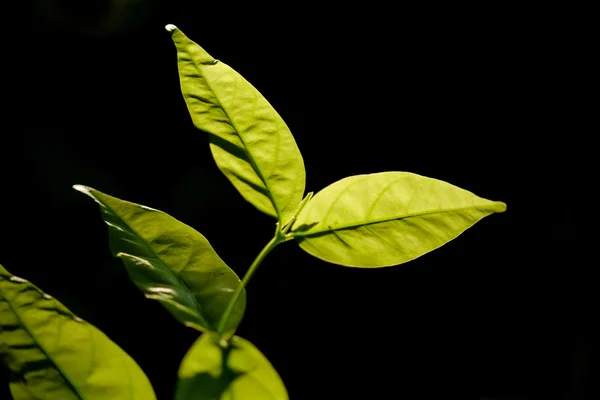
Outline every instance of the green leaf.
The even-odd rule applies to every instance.
[[[303,158],[291,133],[284,121],[257,89],[228,65],[215,59],[197,44],[189,39],[174,25],[166,25],[176,46],[181,89],[194,125],[209,134],[211,150],[217,165],[245,199],[261,211],[278,219],[282,227],[290,218],[301,200],[305,187],[305,172]]]
[[[406,172],[384,172],[349,177],[334,183],[316,194],[301,211],[291,229],[292,234],[298,241],[301,248],[310,254],[325,261],[351,267],[380,267],[396,265],[410,261],[445,244],[486,216],[506,211],[506,203],[487,200],[446,182]]]
[[[0,358],[7,366],[11,374],[10,389],[14,400],[38,400],[105,399],[150,400],[157,398],[147,377],[135,361],[100,330],[71,313],[64,305],[26,280],[11,274],[0,264]]]
[[[208,333],[202,335],[192,346],[183,359],[178,374],[175,400],[288,400],[288,395],[286,389],[278,374],[264,355],[253,345],[248,341],[235,335],[228,342],[221,340],[214,334]]]
[[[215,331],[231,297],[241,283],[239,278],[219,257],[204,236],[192,228],[161,211],[119,199],[82,185],[74,185],[75,189],[93,198],[100,206],[102,217],[108,226],[110,246],[112,254],[122,259],[132,280],[147,298],[157,300],[183,324],[201,331]],[[244,289],[222,333],[230,334],[234,332],[242,319],[246,303],[246,295]]]

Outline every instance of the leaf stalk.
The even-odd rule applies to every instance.
[[[274,237],[269,241],[254,260],[242,279],[241,283],[236,290],[230,300],[217,328],[218,333],[223,333],[227,324],[229,318],[242,292],[257,269],[266,256],[279,244],[288,240],[281,232],[279,229],[279,224],[277,224],[276,233]]]

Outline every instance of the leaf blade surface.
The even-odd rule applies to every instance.
[[[202,335],[192,346],[183,359],[178,374],[178,379],[175,400],[288,400],[288,394],[280,377],[269,361],[252,343],[238,336],[234,336],[226,343],[220,340],[218,336],[211,333]]]
[[[134,283],[147,297],[158,301],[177,319],[185,325],[201,331],[215,331],[233,293],[241,283],[239,277],[221,259],[204,236],[189,226],[161,211],[113,197],[91,188],[75,184],[75,189],[89,196],[99,204],[102,216],[109,229],[109,242],[112,254],[122,259],[129,275]],[[241,321],[245,310],[246,298],[244,289],[225,328],[224,333],[233,333]]]
[[[89,400],[103,399],[144,400],[156,399],[152,386],[138,364],[124,351],[97,328],[76,316],[58,301],[24,279],[13,275],[0,265],[0,357],[5,363],[11,373],[10,390],[15,400],[35,400],[39,399],[58,400],[84,399]]]
[[[411,173],[394,171],[353,176],[337,181],[316,194],[301,211],[291,229],[292,234],[298,241],[301,248],[310,254],[325,261],[346,266],[370,268],[397,265],[414,259],[435,249],[452,240],[484,217],[494,213],[505,212],[505,203],[488,200],[443,181]]]
[[[194,125],[199,129],[209,134],[211,152],[219,168],[244,198],[262,212],[277,218],[282,225],[290,219],[301,200],[305,189],[305,172],[303,158],[289,129],[281,117],[255,87],[228,65],[215,59],[197,44],[189,39],[176,27],[169,25],[168,29],[176,46],[181,90]]]

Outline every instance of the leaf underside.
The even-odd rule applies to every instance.
[[[39,400],[104,399],[150,400],[157,399],[148,378],[132,358],[97,328],[74,315],[62,304],[24,279],[12,275],[0,265],[0,358],[7,366],[11,374],[10,389],[14,400]]]
[[[148,298],[159,301],[175,318],[185,325],[203,331],[215,331],[233,293],[241,283],[239,278],[220,258],[205,237],[192,228],[161,211],[113,197],[91,188],[75,184],[75,189],[93,198],[100,206],[102,217],[108,226],[110,247],[113,255],[120,257],[123,261],[130,277],[135,284]],[[245,290],[240,296],[223,332],[231,335],[240,323],[245,309],[246,298]]]
[[[288,400],[288,395],[284,385],[279,375],[267,359],[252,343],[238,336],[234,336],[227,342],[220,341],[218,335],[208,333],[203,335],[192,346],[182,361],[178,374],[178,379],[175,400]]]
[[[485,216],[505,211],[506,205],[501,202],[491,201],[443,181],[406,172],[384,172],[349,177],[334,183],[316,194],[301,211],[291,230],[302,249],[314,256],[331,263],[354,267],[380,267],[396,265],[410,261],[439,247],[458,236]]]
[[[176,47],[179,73],[182,93],[194,125],[199,129],[209,134],[211,152],[218,167],[245,199],[261,211],[278,219],[282,227],[290,218],[303,197],[305,186],[305,172],[303,158],[289,129],[281,117],[255,87],[229,66],[215,59],[197,44],[189,39],[178,29],[170,31]]]

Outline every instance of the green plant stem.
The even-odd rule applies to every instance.
[[[279,244],[287,240],[288,239],[277,233],[276,234],[261,251],[255,259],[249,268],[241,281],[241,285],[237,288],[229,302],[225,311],[221,319],[217,329],[221,334],[224,330],[230,315],[238,300],[242,292],[247,285],[250,279],[262,261],[269,253],[272,250]]]

